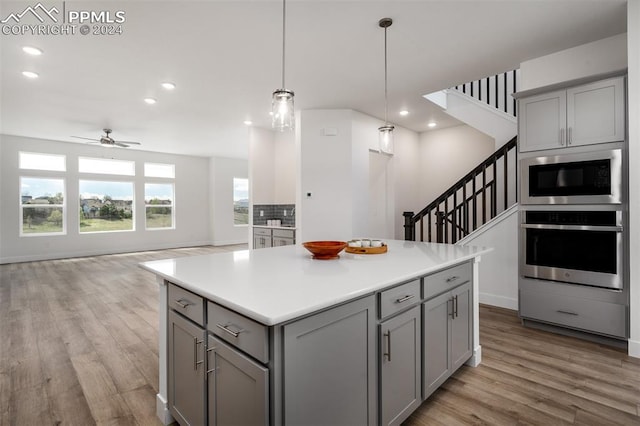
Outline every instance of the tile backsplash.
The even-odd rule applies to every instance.
[[[253,207],[253,225],[267,225],[267,220],[280,219],[282,226],[295,226],[295,204],[255,204]]]

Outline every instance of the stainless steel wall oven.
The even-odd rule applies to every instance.
[[[546,210],[529,210],[522,212],[520,271],[525,277],[580,284],[613,289],[621,289],[623,281],[623,231],[621,211],[568,211]]]
[[[617,149],[583,153],[527,158],[521,161],[522,178],[521,183],[522,204],[622,204],[622,149]]]

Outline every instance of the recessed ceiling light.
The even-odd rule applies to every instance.
[[[176,88],[176,86],[174,83],[170,82],[165,82],[161,83],[161,85],[164,89],[168,90],[172,90]]]
[[[33,79],[37,78],[40,76],[36,73],[31,71],[22,71],[22,75],[28,78]]]
[[[156,103],[158,101],[154,98],[149,97],[144,99],[144,103],[145,101],[146,103],[151,105]]]
[[[428,125],[428,127],[432,128],[436,127],[437,123],[435,122],[429,122]]]
[[[405,116],[409,114],[409,111],[407,110],[402,110],[398,113],[402,116]]]
[[[245,120],[243,123],[248,126],[252,125],[253,124],[252,121],[248,120]]]
[[[38,56],[42,54],[44,52],[40,49],[35,47],[29,46],[24,46],[22,49],[24,52],[30,55]]]

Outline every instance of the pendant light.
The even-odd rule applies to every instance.
[[[387,29],[391,26],[393,22],[391,18],[382,18],[379,22],[379,26],[384,29],[384,86],[385,108],[385,125],[378,128],[379,132],[379,151],[387,154],[393,154],[393,134],[394,126],[388,123],[388,104],[387,77]]]
[[[273,92],[272,97],[272,128],[276,130],[283,131],[287,129],[293,129],[295,121],[294,108],[294,92],[290,90],[285,89],[285,40],[286,18],[286,0],[283,0],[282,19],[282,87]]]

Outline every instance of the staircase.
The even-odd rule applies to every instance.
[[[510,140],[418,213],[410,212],[403,212],[404,219],[405,240],[445,243],[456,243],[504,211],[517,202],[517,137]]]
[[[460,85],[423,96],[428,100],[442,108],[444,112],[480,131],[494,138],[496,149],[508,142],[517,132],[517,113],[516,102],[511,95],[517,91],[519,79],[519,70],[513,70],[503,73]]]

